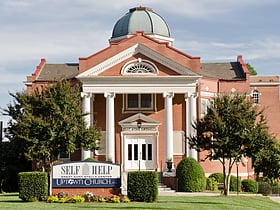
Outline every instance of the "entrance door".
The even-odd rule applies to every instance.
[[[126,170],[153,170],[154,168],[154,136],[140,136],[142,135],[136,136],[137,135],[133,136],[126,136],[125,139],[125,166]]]

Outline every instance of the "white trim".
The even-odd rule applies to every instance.
[[[157,66],[152,62],[148,60],[139,58],[137,59],[133,59],[135,60],[130,61],[123,66],[121,72],[122,75],[127,75],[134,76],[141,75],[139,76],[152,75],[157,75],[159,72]],[[150,69],[154,71],[154,73],[147,72],[143,73],[128,73],[127,70],[133,66],[136,66],[137,64],[141,64],[145,65],[150,68]]]
[[[83,84],[83,90],[88,92],[95,93],[113,92],[118,93],[155,93],[172,92],[177,93],[196,92],[196,85],[200,76],[169,76],[171,77],[161,76],[134,77],[128,76],[96,76],[94,77],[88,77],[80,78],[80,80]]]
[[[114,66],[119,63],[129,58],[134,55],[140,53],[154,60],[178,73],[182,75],[199,76],[199,75],[195,73],[186,67],[180,64],[175,62],[171,59],[170,59],[155,51],[154,51],[147,47],[139,43],[138,43],[127,49],[109,58],[78,75],[76,78],[81,79],[85,77],[91,76],[95,76]]]
[[[174,41],[174,38],[158,35],[152,34],[153,35],[149,34],[145,34],[145,35],[150,37],[158,41],[163,42],[167,42],[169,46],[172,46]],[[130,35],[126,35],[122,36],[109,39],[109,42],[118,42],[124,39],[126,39],[132,36],[134,36],[134,34],[128,34]]]
[[[252,82],[251,81],[250,86],[280,86],[280,82]]]
[[[132,55],[136,53],[136,50],[139,44],[136,44],[131,47],[119,53],[100,63],[85,71],[77,76],[78,79],[82,77],[93,76],[95,76],[101,73],[107,69],[108,69],[125,60],[132,56]]]

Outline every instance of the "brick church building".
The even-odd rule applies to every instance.
[[[240,54],[236,60],[222,63],[201,63],[200,57],[190,55],[173,47],[174,40],[170,35],[170,30],[165,20],[151,9],[143,6],[131,9],[115,23],[112,36],[109,40],[109,46],[84,58],[79,58],[77,63],[67,64],[50,64],[43,58],[33,74],[27,77],[26,85],[29,92],[36,87],[40,87],[62,78],[78,80],[82,85],[81,99],[84,113],[91,113],[84,118],[88,126],[94,122],[101,129],[102,137],[99,151],[87,151],[82,149],[73,155],[62,157],[64,161],[82,160],[91,157],[103,161],[110,161],[121,164],[123,174],[133,170],[154,170],[164,175],[166,171],[166,160],[172,160],[174,170],[183,157],[194,157],[202,166],[207,176],[214,172],[222,172],[222,165],[217,161],[202,161],[203,155],[190,148],[186,137],[196,132],[191,125],[194,120],[203,116],[212,97],[220,93],[249,93],[256,105],[264,108],[270,130],[280,140],[280,130],[279,123],[280,113],[279,90],[279,76],[251,76]],[[245,165],[239,165],[239,176],[246,178],[254,175],[250,160],[244,159]],[[235,166],[232,172],[234,176],[236,172]]]

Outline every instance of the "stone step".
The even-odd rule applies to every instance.
[[[168,187],[165,185],[161,183],[159,183],[158,186],[158,191],[161,192],[175,192],[175,190],[173,190],[169,187]]]

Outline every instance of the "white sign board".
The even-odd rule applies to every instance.
[[[115,164],[104,162],[96,162],[94,161],[90,162],[84,161],[79,162],[73,162],[53,165],[52,170],[52,184],[53,188],[76,187],[100,187],[117,188],[121,186],[121,167],[119,164]]]

